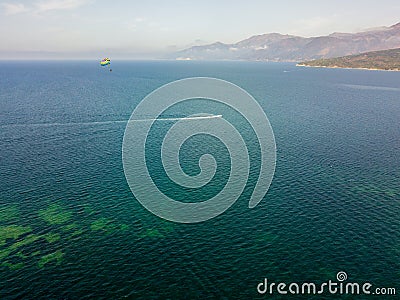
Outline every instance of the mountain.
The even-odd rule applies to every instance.
[[[358,54],[365,52],[391,49],[400,47],[400,23],[387,27],[382,27],[371,29],[357,33],[335,33],[325,36],[313,37],[307,38],[298,36],[273,33],[257,35],[233,44],[228,44],[217,42],[209,45],[197,46],[186,49],[172,54],[169,58],[180,59],[211,60],[251,60],[274,61],[300,61],[335,57]]]
[[[325,67],[334,68],[363,68],[368,69],[389,70],[393,70],[400,71],[400,48],[396,48],[398,49],[394,49],[379,51],[369,52],[356,55],[346,56],[337,58],[323,59],[314,60],[297,64],[300,66]]]

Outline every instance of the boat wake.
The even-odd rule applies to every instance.
[[[214,118],[222,118],[222,115],[198,115],[200,116],[182,117],[163,118],[149,119],[134,119],[130,120],[130,122],[134,122],[151,121],[176,121],[183,120],[181,121],[192,120],[213,119]]]
[[[165,121],[178,121],[203,120],[217,118],[222,118],[222,115],[198,115],[200,116],[180,117],[157,118],[149,119],[145,119],[119,120],[102,121],[84,122],[76,122],[60,123],[56,122],[52,123],[37,123],[15,124],[8,124],[0,125],[0,128],[11,127],[41,127],[64,126],[79,126],[102,125],[119,123],[123,123],[125,124],[129,122],[142,122]]]

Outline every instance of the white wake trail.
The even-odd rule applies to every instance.
[[[38,123],[16,124],[8,124],[0,125],[0,128],[11,127],[41,127],[64,126],[70,126],[101,125],[119,123],[138,122],[161,121],[173,121],[184,120],[182,121],[209,119],[218,118],[222,118],[222,115],[208,115],[204,116],[180,117],[165,118],[147,119],[122,120],[99,121],[87,122],[78,122],[58,123],[60,122],[52,123]]]
[[[134,122],[151,121],[173,121],[184,120],[182,121],[189,120],[196,120],[207,119],[222,118],[222,115],[207,115],[205,116],[196,116],[188,117],[170,118],[161,118],[143,119],[136,119],[130,120],[130,122]]]

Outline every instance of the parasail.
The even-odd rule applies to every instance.
[[[102,65],[100,66],[105,66],[110,65],[110,59],[108,58],[103,58],[105,59],[101,60],[100,64]]]

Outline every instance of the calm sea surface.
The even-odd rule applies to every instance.
[[[145,299],[233,299],[274,298],[257,294],[257,284],[265,278],[273,282],[323,282],[336,279],[338,271],[345,271],[350,282],[371,282],[374,287],[395,287],[400,291],[400,72],[302,68],[286,63],[210,62],[129,62],[115,61],[110,72],[94,62],[2,62],[0,70],[0,299],[118,299],[122,298]],[[125,179],[121,157],[122,141],[127,120],[138,103],[151,91],[171,81],[194,76],[207,76],[227,80],[247,90],[259,103],[267,115],[274,131],[277,147],[277,165],[274,179],[268,193],[255,209],[247,209],[255,178],[251,175],[245,191],[235,204],[223,214],[207,222],[196,224],[179,224],[165,221],[151,214],[136,201]],[[209,191],[192,192],[192,201],[215,194],[226,183],[229,166],[226,149],[215,140],[209,139],[205,141],[193,140],[192,145],[200,154],[209,150],[216,158],[220,171]],[[157,150],[148,156],[155,180],[161,189],[185,202],[184,190],[170,190],[158,163]],[[194,176],[198,170],[198,156],[188,145],[183,150],[184,171]],[[155,131],[153,146],[166,129],[168,122]]]

